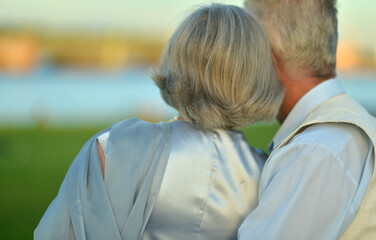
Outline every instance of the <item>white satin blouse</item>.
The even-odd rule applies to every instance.
[[[208,131],[199,130],[187,123],[182,121],[170,122],[171,136],[171,149],[167,165],[157,200],[142,236],[142,240],[177,240],[192,239],[221,240],[236,239],[239,226],[246,216],[256,207],[258,187],[260,178],[260,173],[266,158],[265,154],[248,145],[246,140],[241,132],[220,130]],[[98,137],[102,148],[106,148],[108,133]],[[113,174],[106,171],[106,176]],[[106,166],[111,164],[106,160]],[[112,170],[117,168],[113,165]]]
[[[238,228],[245,217],[257,206],[257,195],[260,173],[266,156],[249,146],[241,132],[220,130],[212,131],[201,131],[182,121],[171,122],[172,138],[171,151],[157,201],[143,235],[144,240],[157,239],[161,240],[174,239],[192,239],[221,240],[236,239]]]

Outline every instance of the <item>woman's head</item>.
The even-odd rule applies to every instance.
[[[162,96],[167,103],[177,109],[180,115],[185,121],[194,123],[206,129],[242,127],[258,120],[272,120],[277,113],[283,98],[283,91],[281,83],[277,80],[273,65],[272,56],[267,36],[255,17],[238,7],[229,5],[212,4],[211,6],[201,7],[188,16],[175,31],[169,41],[163,54],[159,68],[152,77],[160,89]]]

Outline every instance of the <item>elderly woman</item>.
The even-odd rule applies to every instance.
[[[197,9],[183,21],[169,40],[158,69],[153,76],[165,101],[178,110],[179,116],[176,121],[154,124],[137,119],[125,120],[97,134],[86,143],[72,164],[63,182],[58,195],[49,207],[34,233],[35,239],[227,239],[236,239],[237,230],[244,217],[256,207],[259,177],[266,156],[247,144],[243,133],[233,130],[259,120],[269,120],[275,117],[283,96],[283,91],[274,71],[271,52],[266,34],[254,17],[238,7],[214,4]]]

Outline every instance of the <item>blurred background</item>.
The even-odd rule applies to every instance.
[[[171,119],[177,113],[163,102],[156,87],[149,77],[151,69],[156,65],[162,50],[168,38],[181,19],[197,6],[212,2],[204,0],[161,0],[157,1],[147,0],[64,0],[0,0],[0,239],[31,239],[33,231],[47,207],[56,195],[63,178],[71,162],[85,141],[96,132],[122,119],[136,117],[155,122]],[[347,92],[373,114],[376,115],[376,16],[376,2],[372,0],[362,0],[354,1],[338,0],[339,21],[338,78]],[[279,127],[277,123],[269,124],[259,123],[244,129],[248,142],[265,150],[268,143]],[[243,5],[243,0],[225,1],[219,0],[215,2]]]

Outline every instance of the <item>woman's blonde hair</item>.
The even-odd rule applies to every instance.
[[[223,128],[227,129],[245,126],[259,120],[271,120],[276,116],[283,98],[283,88],[277,77],[274,69],[271,51],[267,35],[255,17],[236,6],[216,4],[210,6],[200,7],[186,18],[175,31],[169,41],[162,56],[159,69],[151,76],[159,88],[162,96],[167,103],[177,109],[181,117],[188,122],[194,123],[205,129]]]

